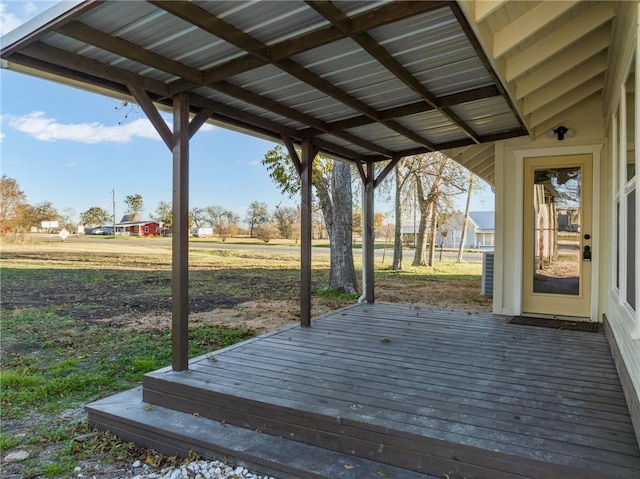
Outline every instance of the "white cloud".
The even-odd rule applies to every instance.
[[[104,143],[126,143],[135,138],[142,138],[160,140],[160,136],[150,122],[145,118],[137,119],[130,122],[108,127],[98,122],[71,124],[58,123],[56,119],[47,117],[44,112],[36,111],[23,116],[3,115],[2,119],[7,121],[9,126],[19,131],[27,134],[41,141],[49,141],[66,140],[89,144]],[[212,131],[216,127],[204,124],[200,131]],[[170,123],[168,128],[173,128]]]
[[[26,21],[26,18],[21,18],[13,12],[7,12],[7,5],[4,3],[0,3],[0,35],[3,35],[12,30],[13,30]]]
[[[149,121],[145,119],[137,119],[128,123],[112,126],[106,126],[98,122],[87,123],[67,124],[57,122],[54,118],[47,117],[44,112],[36,111],[23,116],[4,115],[10,127],[27,134],[41,141],[48,141],[67,140],[90,144],[109,142],[114,143],[127,143],[136,137],[160,140],[159,136]]]
[[[38,12],[38,7],[32,2],[28,2],[23,6],[23,10],[26,16],[31,16]]]

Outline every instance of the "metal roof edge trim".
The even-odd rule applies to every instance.
[[[493,57],[487,53],[489,51],[483,37],[478,30],[477,25],[474,19],[471,11],[465,0],[457,0],[455,2],[457,9],[464,18],[468,27],[473,33],[479,46],[483,51],[486,59],[495,75],[500,81],[501,86],[505,93],[508,100],[511,104],[512,109],[517,113],[518,121],[525,129],[529,137],[534,138],[534,132],[524,119],[524,117],[521,106],[516,100],[514,95],[497,66]]]
[[[93,3],[93,1],[81,0],[62,0],[61,2],[54,5],[28,21],[0,37],[0,54],[5,55],[16,43],[24,40],[36,34],[40,30],[46,27],[60,19],[67,16],[79,7],[83,8]]]

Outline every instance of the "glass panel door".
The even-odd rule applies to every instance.
[[[579,166],[561,168],[535,168],[534,173],[534,196],[533,253],[535,264],[533,275],[533,292],[538,293],[580,295],[580,259],[581,170]]]
[[[596,260],[592,247],[591,214],[591,155],[532,158],[525,158],[523,228],[523,285],[522,308],[523,314],[532,313],[554,316],[591,317],[591,263]]]

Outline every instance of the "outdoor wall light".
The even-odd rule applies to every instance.
[[[560,141],[564,140],[565,136],[569,137],[573,137],[575,134],[575,130],[570,129],[562,125],[561,125],[556,128],[552,129],[547,132],[547,137],[551,138],[555,135],[557,135],[557,139]]]

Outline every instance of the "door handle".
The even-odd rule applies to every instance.
[[[590,246],[586,245],[585,245],[583,249],[583,261],[588,262],[590,262],[592,258],[592,255]]]

